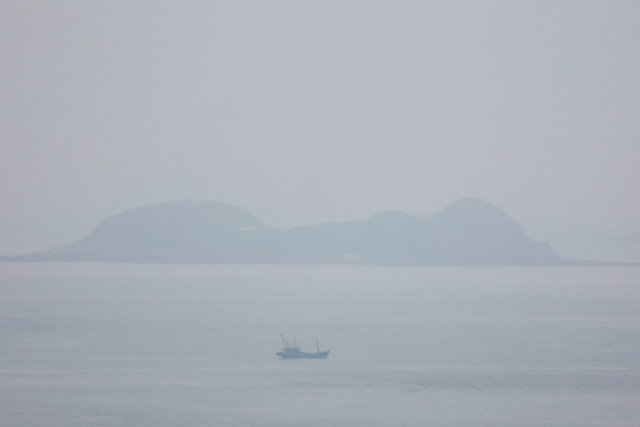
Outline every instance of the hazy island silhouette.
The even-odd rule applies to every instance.
[[[549,243],[535,242],[528,237],[523,227],[499,208],[481,199],[464,198],[430,215],[419,216],[397,211],[381,212],[364,221],[334,222],[298,227],[283,231],[261,222],[246,209],[221,202],[184,200],[157,204],[128,210],[101,221],[93,232],[78,241],[31,254],[0,257],[2,262],[86,262],[171,263],[244,263],[343,264],[472,266],[640,265],[636,263],[627,263],[565,259],[556,254]]]

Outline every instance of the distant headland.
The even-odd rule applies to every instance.
[[[397,211],[381,212],[364,221],[330,222],[281,231],[260,221],[245,209],[221,202],[184,200],[151,205],[125,211],[100,222],[93,232],[78,241],[31,254],[0,257],[2,262],[86,262],[171,263],[216,263],[365,264],[389,265],[478,266],[640,265],[635,263],[620,263],[565,259],[556,254],[549,243],[534,242],[527,235],[523,227],[499,208],[479,199],[465,198],[457,201],[445,208],[430,215],[419,216]]]

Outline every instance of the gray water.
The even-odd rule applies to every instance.
[[[0,264],[0,426],[571,426],[638,426],[640,418],[640,268],[473,268],[343,266],[142,265],[85,263],[81,264]],[[277,357],[281,332],[305,351],[331,350],[327,360],[282,360]]]

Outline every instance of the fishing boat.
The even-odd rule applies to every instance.
[[[285,337],[281,334],[282,343],[283,347],[281,351],[276,353],[278,357],[279,356],[285,359],[310,358],[327,358],[330,351],[329,350],[320,353],[318,341],[317,344],[317,353],[310,353],[302,352],[300,348],[296,344],[295,339],[293,346],[289,344]]]

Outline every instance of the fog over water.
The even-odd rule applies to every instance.
[[[282,426],[553,426],[636,426],[640,413],[640,269],[615,267],[505,267],[497,268],[249,265],[144,265],[81,263],[0,264],[0,425],[7,427],[38,426]],[[330,350],[328,359],[278,359],[281,333],[307,351]]]
[[[2,1],[0,15],[0,255],[24,254],[77,240],[110,215],[142,205],[179,199],[217,200],[247,208],[261,220],[282,229],[328,221],[360,220],[390,208],[424,216],[462,197],[479,197],[497,206],[522,223],[533,239],[548,242],[564,257],[640,261],[640,243],[615,240],[640,230],[640,120],[640,35],[638,2],[448,2],[444,4],[417,2],[117,2],[44,2]]]
[[[186,200],[223,202],[253,221],[250,229],[231,214],[227,229],[204,215],[207,235],[187,215],[167,226],[152,215],[122,227],[102,227],[92,237],[49,253],[70,261],[195,260],[167,247],[165,236],[182,243],[186,231],[207,250],[219,228],[236,237],[266,229],[278,236],[309,233],[314,239],[284,239],[282,263],[303,259],[322,262],[362,255],[363,265],[49,263],[0,263],[0,427],[175,426],[435,426],[636,427],[640,413],[640,267],[481,267],[373,266],[379,258],[343,250],[374,235],[375,253],[414,255],[409,249],[427,247],[410,226],[401,240],[381,218],[404,218],[412,224],[465,198],[498,212],[520,247],[548,257],[640,262],[640,3],[628,1],[414,2],[79,1],[49,2],[5,0],[0,3],[0,255],[3,261],[38,259],[3,255],[29,254],[80,240],[106,218],[139,207]],[[489,260],[487,243],[501,240],[474,212],[463,226],[447,217],[421,229],[428,235],[483,236],[474,253],[466,243],[456,248]],[[306,351],[331,350],[327,359],[280,360],[280,333]],[[289,246],[290,242],[316,242],[329,241],[323,257],[304,257],[320,247]],[[328,224],[290,232],[293,227],[339,221],[352,225]],[[154,224],[167,231],[139,239]],[[145,249],[156,240],[162,242],[145,255],[131,241]],[[357,230],[345,236],[323,230]],[[499,254],[516,259],[513,249]]]

